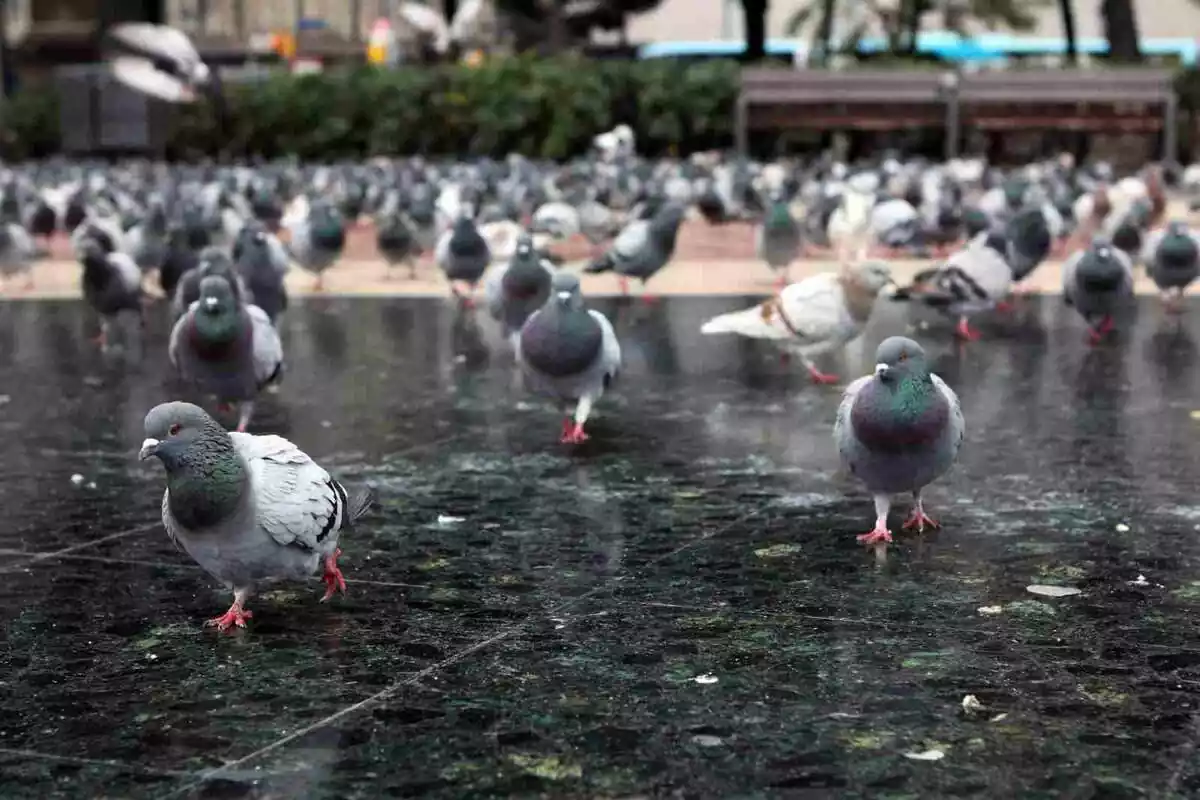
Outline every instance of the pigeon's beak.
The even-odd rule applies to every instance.
[[[571,293],[566,291],[561,291],[556,293],[556,297],[561,303],[565,303],[571,299]]]
[[[139,452],[139,459],[144,460],[156,454],[159,443],[158,439],[148,438],[143,441],[142,446]]]
[[[875,365],[875,376],[881,378],[886,377],[890,369],[889,365],[882,363],[880,363]]]
[[[212,296],[204,298],[204,308],[208,310],[216,309],[219,303],[218,299]]]

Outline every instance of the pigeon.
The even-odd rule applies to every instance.
[[[543,260],[534,246],[532,236],[524,232],[518,239],[514,256],[509,262],[492,269],[487,275],[484,288],[488,311],[492,317],[503,324],[504,335],[516,345],[515,338],[530,315],[545,305],[549,297],[554,270]]]
[[[238,431],[244,431],[250,422],[258,392],[281,379],[283,367],[283,352],[279,336],[263,309],[245,303],[237,282],[222,274],[208,274],[200,280],[200,297],[175,324],[170,337],[169,354],[171,362],[182,375],[205,393],[215,394],[224,406],[231,402],[240,402]]]
[[[32,238],[22,226],[16,223],[0,222],[0,277],[5,282],[19,275],[24,275],[26,280],[24,288],[28,290],[33,288],[32,264],[37,252]]]
[[[774,193],[771,198],[768,212],[757,231],[756,248],[758,256],[763,259],[772,270],[780,272],[778,283],[779,288],[786,286],[790,273],[790,266],[799,255],[801,244],[800,226],[792,215],[786,200],[781,193]]]
[[[312,202],[308,209],[284,220],[283,226],[289,230],[289,249],[293,258],[300,267],[316,276],[313,289],[317,291],[324,291],[323,273],[340,258],[345,245],[346,237],[344,222],[340,212],[332,203],[321,198]]]
[[[623,295],[628,292],[627,277],[638,278],[644,287],[647,280],[664,267],[673,255],[679,228],[684,218],[685,208],[677,203],[667,203],[655,213],[651,219],[637,219],[628,224],[620,233],[605,254],[590,264],[585,271],[589,273],[615,272],[619,276]],[[648,302],[652,299],[645,294],[643,298]]]
[[[191,40],[179,30],[165,26],[145,23],[126,23],[113,26],[107,30],[110,41],[118,47],[110,60],[113,76],[132,89],[169,102],[182,103],[195,101],[198,89],[209,83],[211,75],[208,67],[204,64]]]
[[[234,265],[249,294],[249,301],[263,310],[274,324],[287,307],[288,299],[284,278],[290,266],[286,251],[277,238],[256,223],[246,227],[236,240],[233,250]]]
[[[376,222],[377,234],[377,247],[387,264],[387,278],[391,278],[393,269],[397,264],[407,263],[410,281],[417,278],[416,260],[422,251],[412,226],[400,210],[396,209],[380,217]]]
[[[166,212],[160,202],[152,205],[143,219],[126,233],[125,245],[135,262],[144,273],[148,273],[163,266],[168,252],[168,228]]]
[[[1152,235],[1146,244],[1145,261],[1148,273],[1162,293],[1164,304],[1168,311],[1176,313],[1182,310],[1181,302],[1183,294],[1189,285],[1200,276],[1200,240],[1181,222],[1171,222],[1162,232]]]
[[[1052,246],[1052,235],[1046,217],[1041,208],[1033,207],[1014,214],[1005,225],[1004,234],[1007,244],[1005,252],[1012,271],[1012,283],[1018,284],[1031,274],[1048,256]]]
[[[176,320],[187,312],[191,305],[199,299],[200,293],[199,287],[202,279],[208,275],[219,274],[231,281],[236,282],[239,296],[247,299],[249,291],[239,273],[235,270],[234,265],[223,249],[216,247],[207,247],[198,255],[196,267],[185,271],[177,282],[171,301],[172,318]]]
[[[968,341],[978,340],[979,334],[971,328],[968,321],[969,315],[993,308],[1009,294],[1012,280],[1012,270],[1007,259],[1010,244],[1002,231],[993,230],[977,237],[947,259],[944,264],[917,274],[910,285],[893,292],[892,299],[900,301],[917,301],[939,311],[958,317],[957,335]]]
[[[899,335],[885,340],[877,348],[874,374],[858,378],[847,387],[837,412],[833,435],[843,466],[873,494],[876,516],[874,530],[858,536],[858,541],[868,544],[893,541],[887,522],[892,494],[912,492],[915,504],[903,528],[923,531],[926,525],[936,528],[940,525],[925,513],[921,494],[923,488],[946,472],[955,462],[964,437],[965,423],[956,394],[938,376],[930,372],[926,354],[917,342]]]
[[[528,387],[536,393],[552,397],[564,407],[573,400],[576,404],[574,415],[564,419],[560,441],[566,444],[580,444],[589,438],[584,429],[592,408],[617,375],[621,362],[621,349],[611,324],[604,314],[584,307],[578,276],[560,271],[552,277],[550,298],[542,308],[533,313],[521,328],[516,345],[516,358]]]
[[[322,566],[325,592],[322,602],[345,590],[345,580],[337,564],[339,536],[363,515],[373,500],[369,488],[351,494],[293,443],[279,436],[228,433],[200,407],[184,402],[168,402],[155,407],[146,415],[139,459],[158,458],[165,468],[167,481],[160,513],[168,536],[202,568],[232,591],[235,599],[227,612],[206,622],[220,630],[244,626],[252,616],[245,603],[258,588],[272,581],[307,578]]]
[[[128,255],[118,252],[107,253],[98,242],[89,239],[82,243],[82,293],[87,304],[96,310],[100,318],[100,331],[95,340],[103,350],[108,350],[111,321],[124,311],[135,311],[141,320],[143,312],[142,304],[141,271]]]
[[[436,245],[435,259],[450,282],[451,290],[455,297],[461,298],[468,308],[474,304],[470,294],[464,296],[458,291],[457,282],[467,283],[472,294],[491,261],[491,253],[487,242],[480,233],[468,211],[464,210],[458,216],[449,230],[444,233]]]
[[[199,265],[198,253],[188,245],[186,231],[180,226],[172,226],[168,232],[166,253],[159,272],[159,284],[166,298],[171,299],[176,296],[176,288],[184,275]]]
[[[1078,311],[1089,327],[1089,341],[1097,345],[1114,327],[1113,315],[1133,297],[1133,279],[1132,262],[1128,255],[1105,238],[1096,237],[1087,249],[1074,253],[1064,264],[1062,270],[1064,302]]]
[[[882,289],[893,282],[888,266],[877,262],[862,262],[835,273],[820,273],[786,287],[763,303],[752,308],[720,315],[705,323],[700,329],[702,334],[733,333],[748,337],[773,341],[798,356],[807,369],[813,381],[819,384],[832,384],[839,380],[838,376],[821,372],[812,361],[813,356],[840,348],[860,335],[870,317],[876,297]]]

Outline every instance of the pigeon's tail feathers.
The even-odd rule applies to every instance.
[[[589,264],[584,270],[585,273],[594,274],[613,271],[616,265],[615,261],[611,254],[606,253]]]
[[[350,521],[353,522],[361,518],[369,509],[376,499],[376,493],[373,487],[369,486],[365,486],[356,490],[353,494],[348,496],[347,501],[347,514]]]

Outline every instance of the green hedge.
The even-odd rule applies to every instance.
[[[479,67],[457,66],[384,70],[368,67],[297,76],[281,72],[259,82],[225,85],[226,121],[222,131],[217,110],[205,102],[177,109],[167,149],[170,157],[189,158],[213,155],[274,157],[284,155],[323,159],[399,154],[464,154],[500,156],[512,152],[557,159],[585,151],[594,135],[625,121],[637,132],[639,149],[651,153],[723,146],[731,142],[733,110],[739,80],[736,62],[597,61],[569,58],[547,60],[524,56],[490,61]],[[57,117],[44,91],[35,98],[17,97],[0,125],[0,157],[44,156],[57,140]]]

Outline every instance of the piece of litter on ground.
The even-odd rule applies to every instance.
[[[982,606],[977,609],[977,613],[984,615],[992,615],[1001,614],[1003,610],[1002,606],[996,605],[992,605],[988,606]]]
[[[694,681],[699,684],[704,685],[708,685],[717,683],[719,679],[715,676],[711,674],[704,674],[695,677]]]
[[[722,745],[723,741],[720,737],[704,734],[699,734],[692,737],[692,742],[700,746],[707,747],[714,747]]]
[[[454,361],[457,364],[461,364],[466,363],[468,357],[464,354],[459,354],[455,356]]]
[[[332,427],[332,422],[328,420],[322,420],[320,423],[321,427],[328,429]]]
[[[5,405],[11,401],[11,396],[4,394],[6,395],[0,395],[0,405]]]
[[[1189,413],[1190,418],[1194,420],[1200,420],[1200,410],[1194,410]]]
[[[1133,586],[1145,587],[1150,585],[1149,581],[1146,578],[1143,574],[1139,574],[1135,580],[1129,581],[1127,583],[1128,585]]]
[[[439,515],[436,520],[438,525],[453,525],[465,521],[465,518],[448,515]]]
[[[989,721],[993,723],[997,723],[1007,719],[1008,715],[1007,713],[1000,713],[991,718]]]
[[[1130,526],[1124,523],[1118,523],[1115,527],[1116,531],[1121,533],[1130,532]]]
[[[970,713],[983,708],[983,704],[979,701],[977,697],[973,695],[965,695],[961,702],[961,705],[964,711]]]
[[[79,486],[83,484],[85,479],[83,475],[77,473],[70,476],[70,482],[75,486]]]
[[[1049,597],[1065,597],[1082,594],[1078,588],[1053,585],[1040,585],[1034,584],[1026,587],[1026,591],[1037,595]]]
[[[97,488],[97,484],[93,481],[89,481],[86,485],[87,490],[88,489],[95,489]]]
[[[912,760],[925,761],[934,761],[941,760],[946,755],[943,751],[936,749],[932,749],[924,751],[904,753],[904,756]]]

